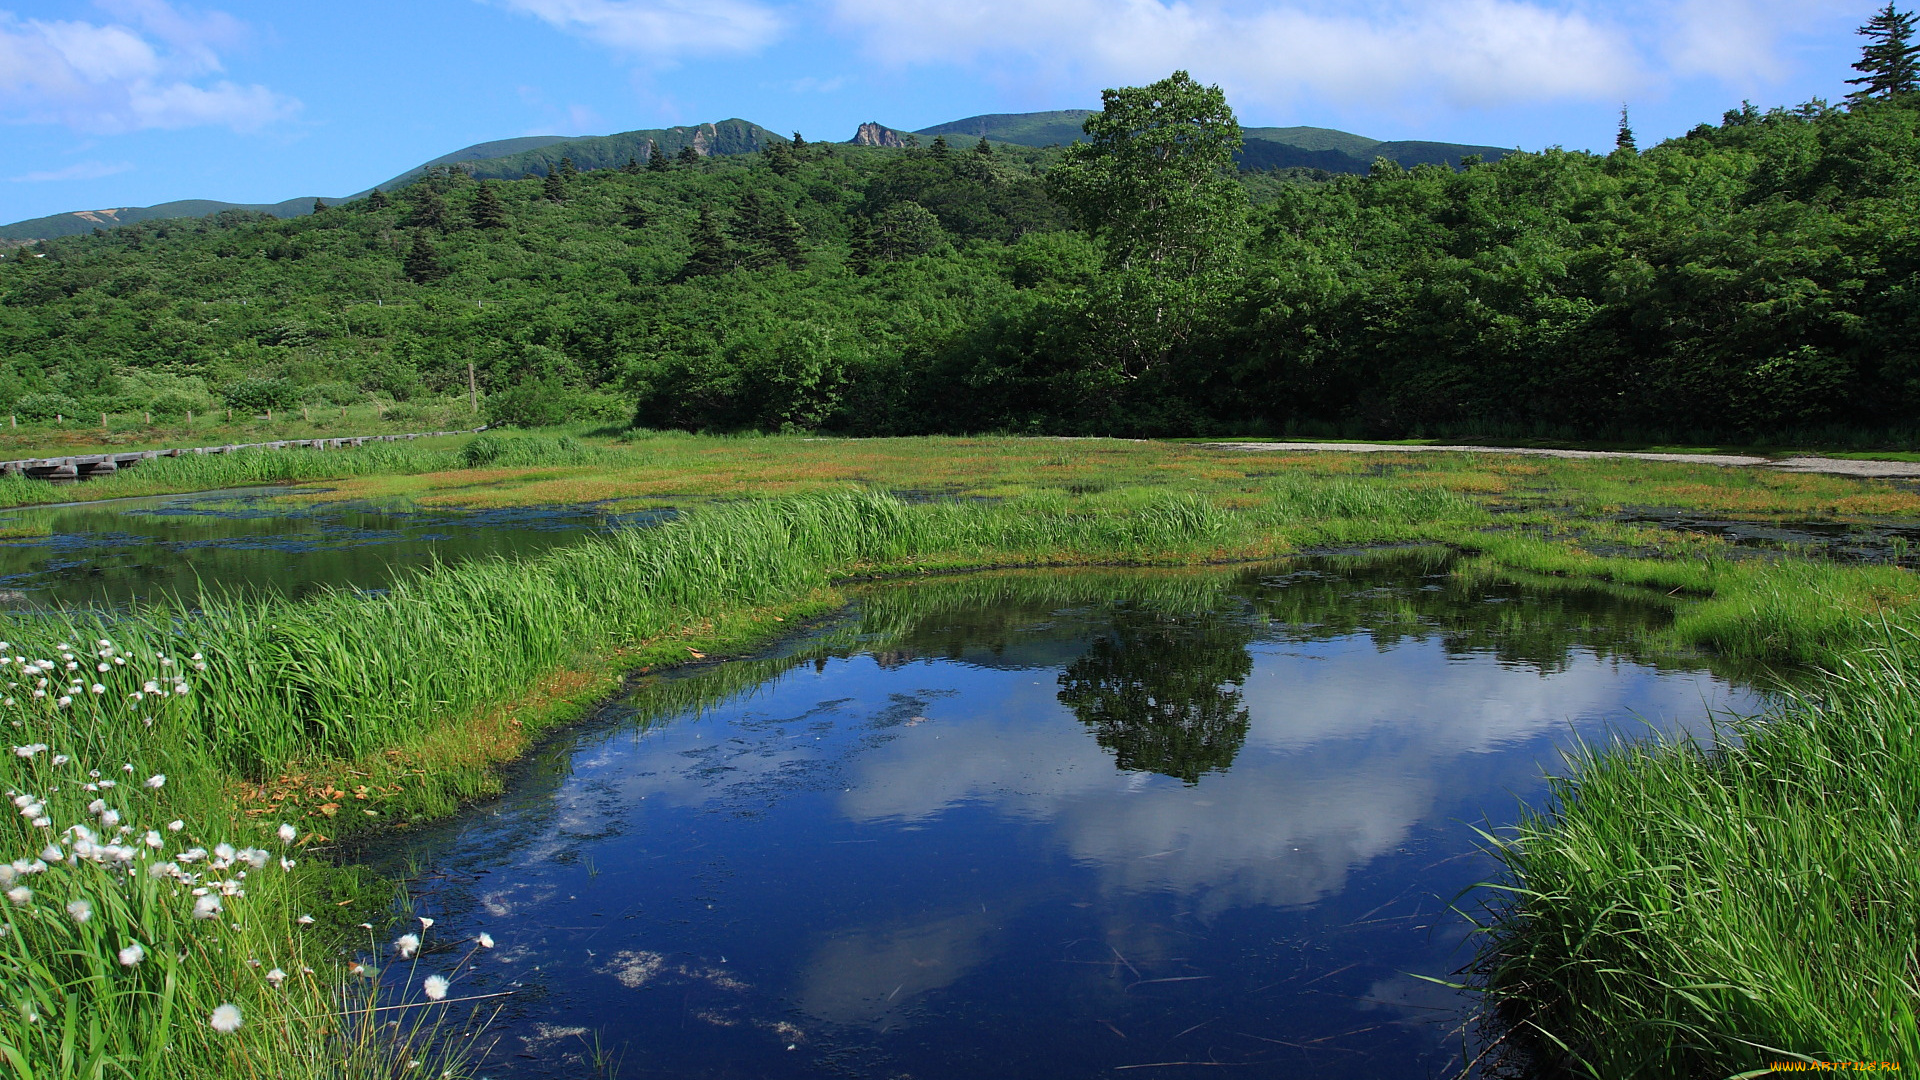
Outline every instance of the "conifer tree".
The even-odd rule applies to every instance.
[[[695,147],[690,143],[680,150],[676,156],[677,160],[680,164],[689,166],[696,165],[700,162],[701,156]]]
[[[993,156],[993,150],[985,136],[982,136],[973,151],[984,159]]]
[[[650,140],[650,151],[647,168],[650,172],[665,172],[669,170],[669,160],[657,141]]]
[[[929,148],[932,156],[939,158],[943,158],[947,156],[949,152],[949,146],[943,135],[937,135]]]
[[[1637,145],[1635,135],[1630,125],[1628,109],[1623,103],[1621,108],[1619,123],[1616,139],[1616,151],[1622,151],[1630,153],[1637,153]]]
[[[568,196],[565,181],[560,172],[556,170],[548,172],[543,183],[543,197],[552,202],[564,202]]]
[[[735,263],[751,269],[758,269],[772,264],[776,257],[771,244],[772,214],[756,189],[749,187],[742,192],[736,205],[732,223],[727,230],[735,244]]]
[[[413,242],[404,262],[404,270],[408,277],[418,284],[429,284],[445,276],[445,271],[439,261],[437,252],[430,241],[426,229],[416,229]]]
[[[578,176],[578,171],[569,156],[563,155],[558,167],[558,171],[563,180],[570,181]]]
[[[724,273],[729,267],[731,254],[727,240],[710,207],[701,207],[692,235],[692,252],[682,272],[686,277]]]
[[[412,204],[411,224],[417,228],[444,230],[448,224],[447,207],[438,190],[429,183],[417,183],[408,190]]]
[[[791,270],[799,270],[805,267],[807,260],[801,245],[806,232],[792,215],[782,211],[774,214],[766,229],[767,241],[773,256]]]
[[[312,214],[318,215],[330,207],[322,199],[316,198],[312,208]]]
[[[790,147],[785,143],[776,140],[769,142],[762,153],[771,171],[782,177],[790,176],[796,171],[798,164]]]
[[[481,182],[475,199],[472,213],[473,223],[476,228],[487,229],[505,228],[508,224],[505,208],[494,185],[490,182]]]
[[[800,132],[796,131],[793,134],[791,147],[797,154],[804,153],[809,145]]]
[[[630,154],[629,161],[622,166],[621,171],[628,175],[636,175],[642,172],[642,167],[638,161],[637,156]]]
[[[1899,13],[1890,0],[1886,6],[1856,32],[1869,39],[1869,44],[1863,47],[1861,60],[1852,65],[1863,77],[1847,80],[1848,84],[1862,87],[1848,95],[1848,102],[1854,104],[1920,91],[1920,46],[1913,43],[1916,20],[1914,13]]]
[[[647,207],[636,200],[629,199],[625,205],[622,216],[624,223],[630,228],[636,230],[646,229],[652,222],[652,214]]]
[[[367,200],[367,208],[374,211],[383,210],[389,207],[391,201],[382,189],[376,187],[369,194]]]
[[[871,272],[873,260],[872,245],[864,219],[856,217],[849,220],[849,254],[847,265],[856,275],[865,276]]]

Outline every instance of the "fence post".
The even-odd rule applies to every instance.
[[[475,368],[473,362],[468,362],[468,368],[471,410],[476,415],[478,411],[477,400],[477,384],[475,376]]]

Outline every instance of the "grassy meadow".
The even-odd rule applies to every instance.
[[[1557,803],[1495,840],[1512,871],[1470,977],[1509,1024],[1507,1044],[1586,1076],[1733,1075],[1778,1058],[1920,1060],[1913,1010],[1920,997],[1920,862],[1913,858],[1919,807],[1919,591],[1909,570],[1736,549],[1720,538],[1618,520],[1646,506],[1764,520],[1914,521],[1920,494],[1889,482],[1701,466],[1429,454],[1277,454],[1121,440],[739,438],[569,430],[315,452],[287,451],[166,460],[73,489],[0,487],[7,504],[275,483],[313,484],[289,500],[358,498],[473,507],[589,502],[682,510],[670,523],[594,539],[526,562],[475,562],[421,573],[380,594],[337,593],[295,602],[255,596],[107,614],[10,615],[0,629],[8,739],[0,779],[15,810],[0,825],[6,932],[0,936],[0,1058],[22,1077],[146,1075],[162,1057],[177,1076],[375,1076],[424,1062],[452,1072],[487,1003],[463,1000],[459,958],[486,944],[438,942],[431,926],[396,925],[393,888],[354,871],[341,842],[444,815],[498,788],[497,768],[634,672],[749,649],[843,603],[857,583],[994,567],[1205,566],[1383,544],[1443,544],[1467,553],[1455,573],[1634,590],[1674,610],[1650,648],[1709,650],[1767,672],[1796,669],[1798,696],[1724,746],[1605,746],[1569,763]],[[399,1000],[375,1001],[368,967],[421,965]]]

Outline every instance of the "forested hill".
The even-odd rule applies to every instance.
[[[1366,173],[1376,158],[1384,158],[1406,167],[1428,164],[1456,165],[1471,155],[1485,161],[1495,161],[1512,151],[1499,147],[1415,141],[1381,141],[1341,131],[1314,127],[1244,127],[1244,146],[1234,159],[1241,168],[1256,170],[1308,168],[1334,173]],[[937,136],[968,140],[980,138],[1029,146],[1065,145],[1082,138],[1081,126],[1092,110],[1060,110],[1044,112],[981,115],[921,129],[915,133],[925,139]]]
[[[624,132],[605,136],[529,136],[475,144],[420,164],[374,186],[387,191],[410,184],[437,167],[455,165],[479,179],[518,179],[530,174],[543,176],[566,159],[582,170],[617,168],[630,160],[647,161],[654,147],[671,157],[689,148],[702,156],[752,153],[785,136],[738,118],[714,123]],[[1377,156],[1410,167],[1421,164],[1457,164],[1468,154],[1495,161],[1509,151],[1493,147],[1417,142],[1382,142],[1326,128],[1246,128],[1246,145],[1235,161],[1245,170],[1310,168],[1333,173],[1365,173]],[[94,229],[178,217],[196,217],[231,209],[289,217],[309,213],[316,199],[310,195],[272,204],[238,204],[209,200],[176,201],[153,206],[70,212],[0,226],[0,240],[17,242],[91,233]],[[900,135],[986,137],[994,141],[1036,147],[1067,144],[1078,140],[1087,109],[979,116],[905,134],[873,123],[862,128],[887,133],[887,145],[905,145]],[[324,197],[325,203],[364,199],[373,187],[341,198]]]
[[[1473,432],[1778,436],[1832,426],[1862,431],[1910,427],[1920,400],[1920,112],[1909,97],[1842,108],[1746,109],[1647,151],[1518,153],[1463,169],[1385,165],[1318,184],[1220,170],[1205,216],[1155,240],[1156,221],[1099,225],[1089,214],[1088,161],[1048,150],[937,140],[916,150],[773,142],[757,153],[480,183],[451,169],[394,192],[288,221],[238,211],[53,240],[0,258],[0,412],[37,416],[277,405],[458,392],[473,362],[496,420],[578,417],[716,429],[801,427],[847,432],[995,431],[1140,434]],[[1164,240],[1189,253],[1178,279],[1155,279],[1130,252]]]

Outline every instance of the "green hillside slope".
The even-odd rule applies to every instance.
[[[311,213],[314,197],[307,196],[273,204],[239,204],[210,200],[182,200],[145,207],[133,207],[71,212],[22,221],[0,227],[0,241],[23,242],[86,234],[98,228],[108,229],[123,225],[162,219],[202,217],[225,210],[239,210],[267,213],[281,218]]]
[[[960,137],[974,139],[985,137],[991,140],[1029,146],[1066,145],[1080,138],[1084,121],[1092,111],[1081,109],[1013,114],[985,114],[921,129],[915,133],[929,139],[939,135],[948,136],[950,141]]]
[[[1304,126],[1286,127],[1251,127],[1243,129],[1246,145],[1236,161],[1243,169],[1258,170],[1308,168],[1334,173],[1361,174],[1368,171],[1376,157],[1384,157],[1407,167],[1425,164],[1457,165],[1462,158],[1475,154],[1487,161],[1497,160],[1510,151],[1498,147],[1418,141],[1381,141],[1338,130]],[[916,133],[924,137],[977,138],[1029,146],[1063,145],[1076,141],[1089,110],[1060,110],[1017,114],[985,114],[921,129]]]
[[[622,166],[632,155],[645,162],[651,144],[657,141],[669,156],[690,143],[704,155],[730,155],[756,152],[770,139],[785,139],[746,120],[732,119],[716,123],[587,137],[533,136],[479,143],[433,159],[374,186],[386,192],[408,186],[439,165],[465,164],[468,172],[481,179],[516,179],[528,173],[543,175],[568,156],[581,171]],[[164,219],[201,217],[227,210],[268,213],[285,219],[310,213],[316,197],[306,196],[272,204],[239,204],[215,200],[183,200],[149,206],[78,211],[22,221],[0,227],[0,241],[24,242],[84,234],[103,228]],[[368,188],[347,197],[322,197],[329,203],[363,198],[375,188]]]
[[[1370,158],[1374,148],[1381,144],[1378,140],[1334,129],[1306,126],[1285,127],[1243,127],[1243,136],[1248,139],[1257,139],[1310,151],[1336,151],[1353,157]]]
[[[438,166],[506,157],[539,149],[556,143],[569,141],[572,137],[562,136],[529,136],[517,138],[479,143],[423,163],[377,185],[382,190],[390,190],[404,186],[423,176],[430,169]],[[371,192],[371,188],[348,198],[359,198]]]

